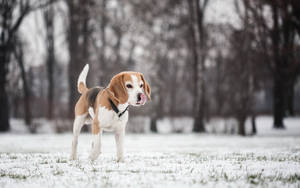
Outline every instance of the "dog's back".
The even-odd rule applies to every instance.
[[[86,100],[89,106],[90,107],[94,108],[95,106],[95,101],[97,96],[100,91],[104,89],[103,87],[95,87],[88,89],[88,91],[86,93]]]

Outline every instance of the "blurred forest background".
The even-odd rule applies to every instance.
[[[151,85],[152,91],[152,101],[141,108],[130,107],[130,119],[135,117],[135,123],[129,123],[133,132],[141,132],[137,126],[143,126],[146,122],[152,132],[157,132],[157,121],[167,117],[171,118],[191,119],[193,125],[192,132],[205,132],[212,118],[233,119],[237,126],[228,132],[246,136],[245,123],[247,119],[251,121],[251,135],[256,133],[256,117],[260,115],[272,115],[274,128],[281,129],[285,128],[284,117],[300,115],[300,84],[299,80],[300,68],[300,0],[154,0],[150,1],[140,0],[1,0],[0,11],[0,132],[7,132],[10,128],[10,119],[23,119],[32,133],[36,132],[37,127],[46,122],[51,122],[57,133],[71,130],[75,103],[79,96],[76,86],[78,76],[85,64],[89,63],[91,68],[88,77],[88,86],[106,86],[112,76],[121,71],[130,70],[142,72]],[[175,127],[172,132],[183,132]]]

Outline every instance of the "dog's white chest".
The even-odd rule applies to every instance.
[[[113,131],[121,127],[118,126],[123,126],[127,123],[128,119],[128,114],[127,110],[120,118],[113,110],[108,110],[107,108],[103,107],[99,107],[98,113],[96,118],[98,118],[100,128],[106,131]]]

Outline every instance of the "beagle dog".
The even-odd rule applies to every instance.
[[[75,106],[75,119],[73,125],[73,135],[72,150],[70,158],[72,160],[76,159],[78,139],[81,129],[84,124],[92,124],[92,132],[93,136],[91,152],[89,158],[92,160],[96,160],[101,152],[101,137],[103,131],[112,131],[115,133],[115,137],[117,152],[117,161],[120,162],[124,161],[124,149],[123,149],[125,130],[126,124],[128,120],[128,105],[139,106],[146,104],[147,98],[150,100],[150,96],[151,90],[149,85],[145,80],[143,74],[136,72],[122,72],[114,76],[106,88],[96,87],[88,89],[86,85],[86,79],[89,68],[87,63],[79,76],[77,84],[78,90],[81,95]]]

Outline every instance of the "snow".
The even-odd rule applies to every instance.
[[[300,117],[289,117],[284,119],[284,123],[287,129],[279,130],[273,129],[273,118],[270,116],[258,116],[256,119],[257,136],[300,136]],[[159,133],[169,133],[173,131],[177,132],[190,133],[193,127],[193,119],[190,117],[182,117],[170,118],[166,117],[157,121],[158,128]],[[210,119],[210,120],[206,125],[206,131],[209,133],[226,134],[230,133],[232,128],[236,134],[238,127],[238,122],[233,118],[226,118],[228,119],[214,117]],[[250,119],[248,118],[245,125],[247,134],[249,135],[252,134],[252,127]]]
[[[55,133],[55,122],[48,121],[47,119],[43,118],[37,118],[33,120],[32,125],[36,127],[36,133],[40,133],[43,134],[47,133],[47,134],[51,133]],[[30,133],[29,129],[25,124],[24,120],[22,119],[17,119],[13,118],[11,119],[10,120],[10,132],[14,134],[17,134]]]
[[[256,119],[257,136],[300,136],[300,117],[289,117],[284,119],[284,124],[286,125],[286,129],[281,130],[277,130],[272,128],[273,124],[273,118],[270,116],[258,116]],[[174,117],[176,118],[165,117],[157,121],[157,126],[159,133],[167,134],[172,132],[185,133],[191,133],[193,126],[193,118],[189,117]],[[209,122],[206,125],[206,131],[209,133],[226,134],[230,133],[233,128],[236,134],[237,128],[237,121],[232,118],[223,119],[225,118],[211,118]],[[50,133],[52,134],[63,125],[63,130],[70,130],[72,122],[67,121],[62,123],[61,120],[49,121],[43,118],[33,119],[33,124],[36,125],[36,132],[45,134],[46,133]],[[145,116],[131,116],[129,120],[127,128],[127,132],[136,133],[150,133],[150,118]],[[28,126],[27,128],[23,120],[17,119],[10,119],[11,129],[11,133],[15,133],[20,134],[25,133],[29,133]],[[247,119],[246,124],[246,131],[249,136],[252,132],[250,119]]]
[[[272,130],[272,118],[268,116],[258,116],[257,121],[257,135],[253,136],[242,137],[235,135],[225,135],[226,131],[236,127],[235,119],[212,118],[206,127],[209,133],[217,134],[190,134],[193,122],[190,117],[172,118],[165,118],[158,121],[158,130],[163,134],[127,134],[125,145],[126,155],[124,163],[116,163],[114,135],[107,133],[103,135],[102,152],[98,160],[91,162],[88,157],[91,146],[92,134],[81,134],[79,138],[78,153],[79,159],[71,162],[68,158],[70,153],[72,138],[71,133],[61,134],[54,134],[54,124],[44,119],[37,119],[33,121],[39,125],[36,132],[44,134],[30,134],[22,120],[11,119],[11,133],[0,134],[0,187],[143,187],[256,187],[300,187],[300,118],[285,118],[286,130]],[[150,119],[145,117],[131,117],[128,125],[129,129],[137,131],[138,123],[145,126],[140,126],[140,130],[149,130]],[[251,125],[248,119],[246,125],[247,132],[251,133]],[[170,134],[171,130],[186,134]]]
[[[80,134],[78,147],[79,156],[78,160],[72,161],[68,159],[71,148],[72,134],[38,134],[34,135],[9,133],[0,135],[0,187],[132,187],[251,187],[255,186],[266,187],[300,187],[300,136],[288,136],[280,137],[276,135],[268,136],[258,136],[248,137],[217,135],[199,134],[127,134],[125,146],[126,152],[125,163],[116,163],[114,135],[104,133],[102,153],[96,162],[88,161],[88,156],[91,145],[91,134]]]

